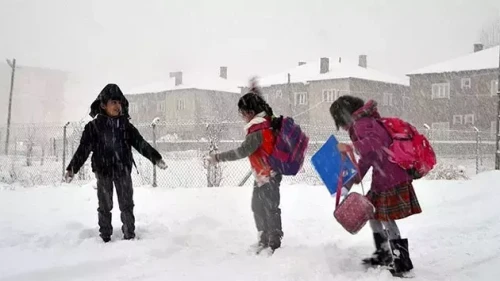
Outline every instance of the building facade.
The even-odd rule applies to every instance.
[[[334,126],[329,112],[329,108],[332,102],[342,95],[353,95],[367,100],[374,99],[378,101],[380,113],[384,115],[404,117],[408,104],[409,88],[407,78],[396,78],[368,67],[366,55],[360,55],[357,63],[339,58],[334,60],[330,58],[323,58],[314,62],[299,62],[297,66],[284,72],[261,78],[261,83],[264,97],[274,109],[276,115],[294,116],[297,121],[309,127],[311,131],[316,127],[324,127],[317,131],[325,131],[324,126]],[[244,87],[244,91],[249,89]]]
[[[474,48],[474,52],[451,60],[428,66],[416,71],[409,73],[411,94],[411,120],[417,124],[425,124],[432,129],[435,138],[450,138],[450,132],[456,131],[473,130],[477,129],[483,132],[489,131],[493,135],[496,129],[496,115],[498,98],[497,94],[498,88],[498,77],[499,47],[483,50],[482,45],[476,44]]]
[[[240,122],[237,109],[237,103],[241,95],[241,91],[237,86],[237,84],[227,80],[227,67],[221,67],[219,76],[198,76],[194,75],[186,77],[182,72],[173,72],[166,83],[159,83],[149,89],[128,91],[127,98],[130,104],[130,113],[133,123],[139,126],[149,125],[157,117],[160,121],[158,130],[163,130],[159,133],[158,138],[190,140],[198,140],[207,135],[207,130],[222,131],[217,137],[227,139],[236,135],[241,138],[242,124],[232,125],[236,122]]]

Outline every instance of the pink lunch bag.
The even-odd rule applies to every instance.
[[[351,193],[339,204],[343,182],[342,183],[343,178],[340,174],[339,178],[336,197],[336,207],[334,213],[335,218],[349,233],[354,234],[358,233],[365,225],[369,220],[374,218],[375,208],[367,198],[367,197],[356,192]],[[349,156],[356,167],[359,175],[359,170],[352,151],[349,151]],[[364,189],[362,185],[363,193],[364,195]]]

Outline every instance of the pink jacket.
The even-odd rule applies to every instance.
[[[389,190],[401,184],[411,182],[412,178],[407,172],[398,165],[389,161],[388,156],[381,147],[387,147],[391,144],[392,140],[389,134],[383,126],[378,120],[380,116],[377,110],[376,102],[372,101],[368,101],[364,106],[352,115],[354,122],[348,129],[350,137],[357,152],[360,156],[359,163],[360,174],[363,179],[370,167],[372,167],[372,179],[371,190],[374,192],[380,192]]]

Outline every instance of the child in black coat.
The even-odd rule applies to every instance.
[[[145,141],[139,132],[129,121],[128,108],[128,102],[118,86],[114,84],[108,84],[101,92],[91,106],[90,116],[95,118],[85,126],[79,146],[66,170],[65,181],[69,183],[84,164],[92,151],[92,169],[97,179],[97,189],[99,205],[98,210],[98,218],[100,235],[104,242],[109,242],[113,233],[111,211],[113,207],[113,184],[115,185],[119,206],[121,212],[122,230],[126,240],[135,238],[135,218],[133,212],[134,205],[133,198],[133,188],[131,176],[131,169],[134,162],[131,147],[135,149],[155,165],[165,170],[167,166],[158,151]]]

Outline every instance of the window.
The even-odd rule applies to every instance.
[[[324,89],[323,92],[323,101],[326,102],[331,102],[335,101],[335,90],[333,89]]]
[[[496,121],[491,121],[490,130],[491,138],[494,139],[495,139],[496,131]]]
[[[137,113],[138,111],[138,105],[135,103],[130,103],[129,105],[129,109],[130,113]]]
[[[176,107],[178,111],[184,110],[186,108],[186,104],[184,99],[178,99],[177,102],[177,107]]]
[[[333,102],[341,96],[340,91],[341,90],[335,89],[324,89],[323,92],[323,101],[326,102]]]
[[[474,125],[474,114],[466,114],[464,117],[464,124],[469,124]]]
[[[281,90],[277,90],[275,93],[276,98],[279,99],[277,98],[281,99],[283,96],[283,95]]]
[[[383,105],[386,106],[393,106],[393,94],[391,93],[383,93]]]
[[[498,80],[492,80],[491,83],[491,96],[493,96],[497,95],[498,89]]]
[[[307,105],[307,92],[296,92],[295,95],[295,105]]]
[[[161,102],[157,103],[157,112],[165,112],[166,106],[165,108],[165,103],[160,101]]]
[[[471,78],[462,78],[461,81],[461,88],[464,89],[470,89],[471,87]]]
[[[463,116],[461,115],[454,115],[453,118],[453,125],[462,125],[463,123]]]
[[[441,99],[448,98],[449,100],[450,94],[450,87],[449,83],[435,83],[437,84],[432,84],[432,99]]]

